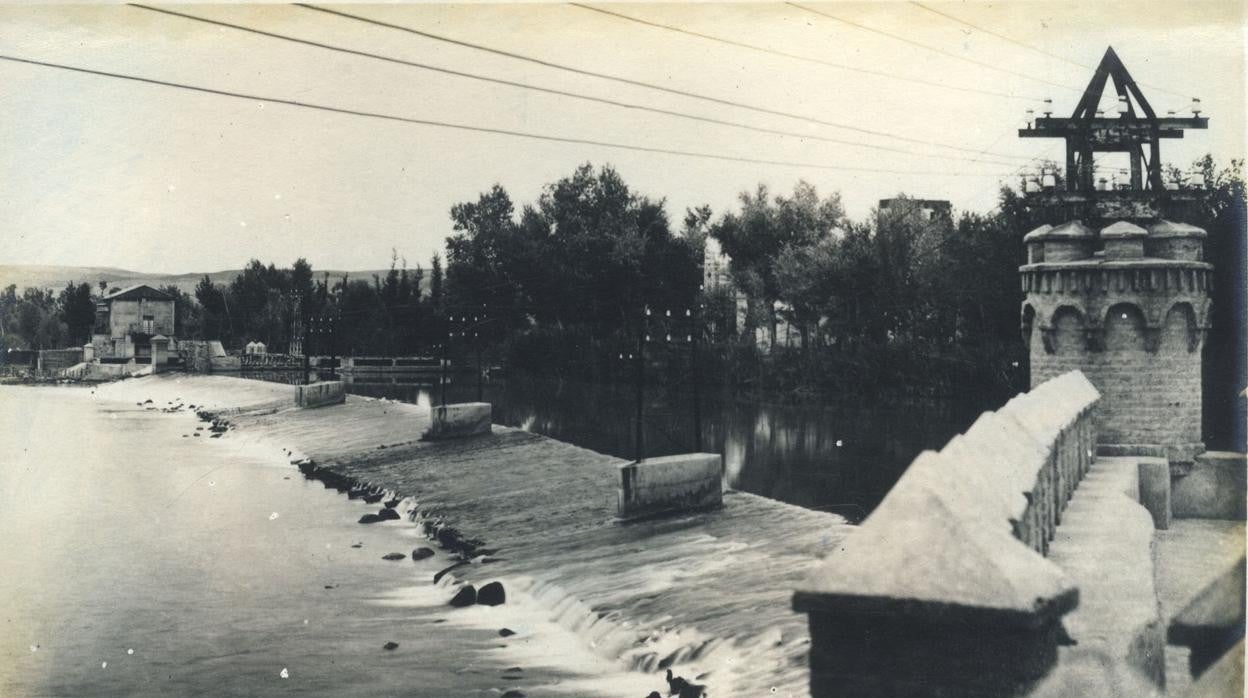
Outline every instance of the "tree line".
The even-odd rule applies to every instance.
[[[612,167],[586,164],[543,188],[536,200],[518,204],[500,184],[452,208],[444,258],[434,255],[428,272],[393,255],[388,273],[365,278],[318,276],[304,258],[283,269],[254,259],[229,284],[214,284],[206,275],[191,295],[167,286],[178,301],[176,336],[222,340],[231,349],[257,339],[278,353],[289,349],[299,317],[309,333],[308,353],[399,354],[438,353],[451,334],[451,354],[482,347],[489,360],[518,368],[609,379],[630,374],[624,359],[643,334],[690,336],[692,325],[646,316],[645,311],[698,310],[708,372],[732,381],[800,391],[913,380],[954,382],[967,377],[1018,390],[1026,374],[1026,350],[1019,337],[1017,268],[1025,257],[1022,236],[1036,224],[1017,190],[1003,185],[993,212],[929,217],[922,201],[899,195],[861,221],[848,218],[838,193],[823,194],[801,181],[790,192],[776,193],[761,185],[740,195],[736,207],[717,213],[706,206],[689,209],[675,225],[664,201],[634,191]],[[93,288],[82,282],[59,292],[9,287],[0,298],[0,335],[6,347],[35,348],[80,344],[90,338]],[[1242,259],[1244,185],[1240,161],[1220,169],[1208,156],[1198,163],[1210,191],[1194,222],[1209,230],[1210,259]],[[1244,324],[1233,303],[1218,303],[1211,346],[1229,355],[1238,345]],[[730,258],[730,288],[701,289],[704,248],[712,237]],[[799,335],[795,345],[760,351],[754,339],[761,334],[774,345],[781,322]],[[1218,288],[1242,288],[1242,269],[1220,263]]]

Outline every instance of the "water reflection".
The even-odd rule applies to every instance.
[[[997,407],[987,399],[886,399],[875,396],[847,396],[830,405],[778,405],[741,401],[720,390],[702,395],[702,449],[724,453],[728,482],[732,487],[801,506],[839,513],[858,521],[876,505],[914,457],[924,448],[938,448],[955,434],[965,429],[981,411]],[[494,404],[494,422],[526,429],[620,458],[635,458],[634,418],[637,398],[630,385],[605,385],[514,375],[484,384],[483,399]],[[649,457],[692,451],[694,447],[692,395],[653,387],[646,392],[644,452]],[[339,375],[353,394],[394,399],[425,405],[441,402],[442,387],[437,372]],[[447,402],[475,401],[479,398],[472,374],[451,374],[445,387]]]

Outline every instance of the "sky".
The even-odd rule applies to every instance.
[[[500,183],[520,206],[583,163],[614,166],[634,191],[664,201],[675,229],[689,206],[710,205],[717,216],[736,207],[738,194],[762,184],[782,195],[804,178],[824,195],[839,192],[851,217],[865,218],[879,199],[899,194],[950,200],[958,211],[989,211],[1001,182],[1013,183],[1040,158],[1062,159],[1062,142],[1017,138],[1028,108],[1069,115],[1107,46],[1112,45],[1158,112],[1189,113],[1190,99],[1199,96],[1211,127],[1163,144],[1163,160],[1185,166],[1206,152],[1223,162],[1245,153],[1245,4],[1241,2],[1012,2],[989,3],[607,4],[590,6],[767,50],[762,51],[639,23],[569,4],[369,5],[331,6],[366,17],[553,63],[722,100],[715,102],[578,74],[290,5],[167,5],[178,12],[391,58],[773,131],[765,132],[494,84],[123,6],[0,6],[0,55],[246,94],[234,98],[0,59],[0,264],[106,266],[168,274],[236,268],[252,257],[285,265],[303,256],[316,268],[369,269],[388,266],[393,249],[412,266],[426,266],[452,232],[449,209]],[[568,143],[335,113],[271,101],[276,99],[596,143]],[[685,153],[675,154],[610,148],[605,142]]]

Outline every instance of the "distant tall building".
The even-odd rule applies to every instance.
[[[707,236],[705,240],[703,268],[703,284],[705,289],[709,291],[718,288],[731,285],[730,270],[731,258],[722,251],[722,247],[717,239]]]

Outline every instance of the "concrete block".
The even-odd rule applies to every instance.
[[[1172,481],[1172,511],[1175,518],[1200,518],[1244,520],[1246,495],[1245,455],[1223,452],[1208,452],[1196,457],[1195,462],[1175,469]]]
[[[490,403],[476,402],[433,406],[431,410],[431,424],[422,437],[427,440],[458,438],[490,433],[492,422],[492,407]]]
[[[301,408],[312,408],[343,403],[346,397],[345,387],[342,381],[325,381],[306,385],[296,386],[296,405]]]
[[[617,514],[619,518],[628,520],[666,513],[701,510],[719,506],[722,502],[723,460],[720,454],[692,453],[649,459],[620,466],[620,483],[617,492]]]
[[[1171,518],[1171,483],[1169,462],[1159,458],[1138,458],[1138,500],[1149,512],[1153,519],[1156,530],[1168,530]]]

